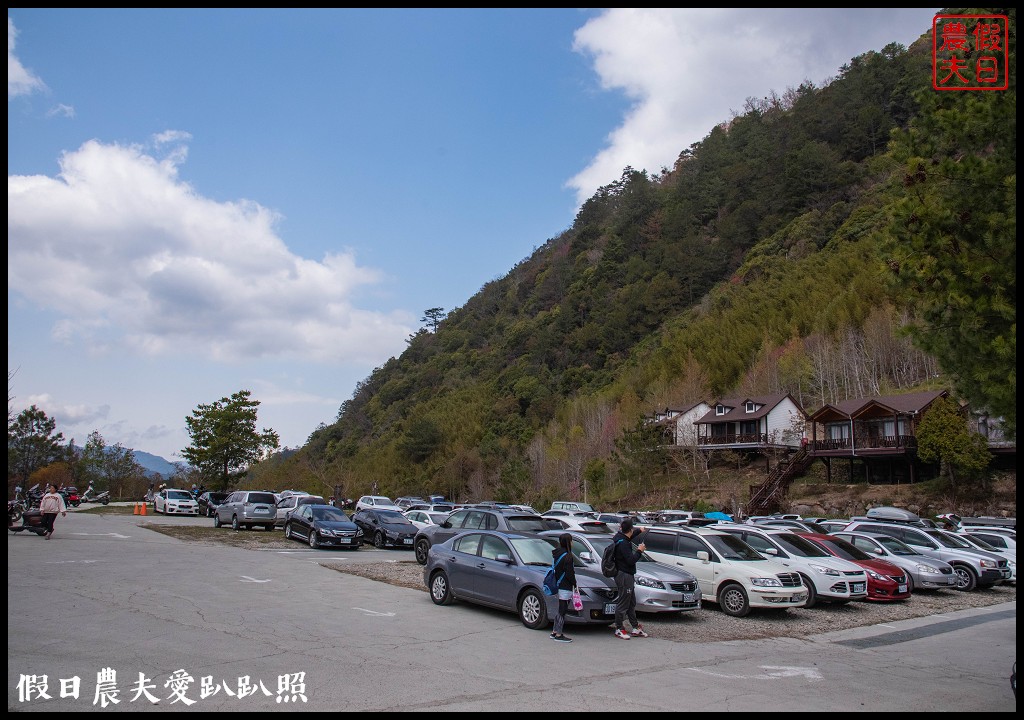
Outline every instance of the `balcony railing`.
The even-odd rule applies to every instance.
[[[753,445],[751,444],[768,445],[768,435],[760,433],[740,433],[738,434],[731,434],[711,436],[702,436],[697,438],[698,445],[721,445],[742,444]]]
[[[916,437],[911,435],[895,435],[891,436],[857,437],[856,442],[856,449],[860,450],[896,448],[905,448],[912,449],[917,447]],[[812,448],[817,452],[853,449],[852,441],[848,438],[840,438],[838,439],[830,439],[816,440],[812,442]]]

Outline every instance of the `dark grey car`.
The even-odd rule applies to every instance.
[[[423,528],[416,534],[414,542],[415,558],[419,564],[425,565],[430,547],[444,542],[465,530],[495,530],[517,532],[541,532],[551,528],[542,516],[525,514],[512,510],[473,508],[463,508],[452,513],[446,521],[440,525]]]
[[[552,564],[552,550],[558,545],[556,540],[535,534],[476,530],[468,530],[430,548],[423,577],[433,602],[438,605],[449,605],[454,599],[518,613],[524,625],[532,629],[546,629],[557,610],[558,600],[556,595],[547,595],[542,591],[543,578]],[[568,610],[566,623],[606,625],[614,621],[617,591],[612,581],[598,572],[588,568],[578,557],[574,557],[577,583],[583,603],[581,611]]]
[[[950,564],[944,561],[924,555],[895,537],[879,533],[837,531],[831,534],[850,543],[874,557],[891,563],[904,570],[908,575],[911,592],[921,589],[957,589],[958,577]]]

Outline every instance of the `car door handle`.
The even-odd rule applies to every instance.
[[[478,568],[483,569],[487,566],[483,563],[479,563],[477,566]]]

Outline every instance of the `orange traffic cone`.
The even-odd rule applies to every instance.
[[[135,515],[139,515],[140,513],[139,507],[139,503],[135,503],[133,507],[133,514]]]
[[[147,504],[148,503],[145,502],[141,503],[141,513],[139,513],[143,516],[147,516]]]

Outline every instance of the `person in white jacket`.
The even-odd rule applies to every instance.
[[[46,529],[44,535],[49,540],[54,531],[54,524],[57,514],[60,513],[66,518],[67,512],[66,505],[62,495],[58,492],[54,484],[48,484],[46,490],[40,501],[40,511],[43,516],[43,524]]]

